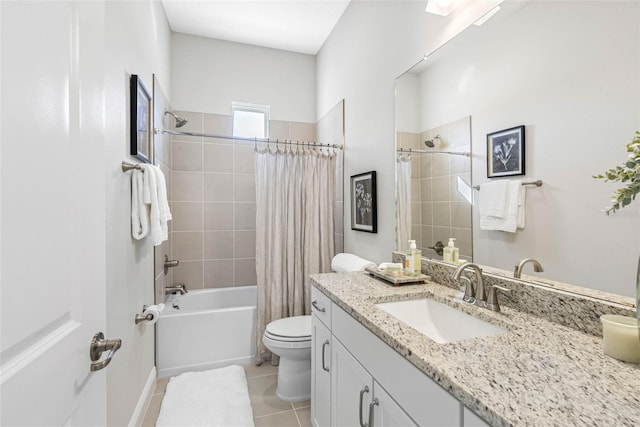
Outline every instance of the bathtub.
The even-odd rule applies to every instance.
[[[247,364],[252,362],[256,351],[255,337],[256,333],[256,286],[247,286],[189,291],[186,295],[173,295],[168,298],[156,325],[156,368],[159,377],[173,376],[183,372],[204,370],[236,364]]]

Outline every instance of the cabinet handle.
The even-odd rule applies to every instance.
[[[325,367],[325,346],[329,345],[331,341],[327,340],[323,343],[322,348],[322,368],[327,372],[329,372],[329,368],[327,367]]]
[[[374,398],[372,402],[370,403],[369,408],[369,418],[368,423],[369,427],[373,427],[374,425],[374,407],[380,404],[378,398]]]
[[[327,310],[323,307],[320,307],[317,302],[318,301],[314,301],[316,300],[312,301],[312,306],[317,310],[324,313]]]
[[[360,391],[359,406],[359,418],[360,426],[363,427],[368,427],[368,424],[364,423],[363,420],[362,414],[363,406],[363,399],[364,393],[368,393],[369,392],[369,388],[365,385],[363,389]]]

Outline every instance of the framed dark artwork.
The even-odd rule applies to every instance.
[[[151,141],[151,119],[150,115],[151,107],[151,96],[138,75],[132,74],[130,81],[130,154],[136,157],[140,160],[146,163],[150,163],[152,154]]]
[[[350,186],[351,202],[351,229],[354,230],[377,233],[377,208],[376,185],[376,171],[372,171],[351,176]]]
[[[508,176],[521,175],[525,175],[525,125],[519,126],[487,134],[487,177],[490,178]]]

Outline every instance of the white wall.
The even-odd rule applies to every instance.
[[[316,123],[315,88],[315,60],[314,56],[182,34],[175,32],[172,36],[171,79],[171,97],[172,107],[177,110],[226,115],[231,115],[231,102],[236,101],[271,105],[271,120],[306,122]]]
[[[397,77],[425,55],[477,19],[495,3],[490,1],[480,2],[463,11],[456,11],[446,18],[424,13],[425,1],[362,1],[354,0],[350,4],[317,56],[317,116],[322,116],[341,99],[345,98],[345,251],[354,253],[377,262],[388,261],[395,246],[395,239],[394,84]],[[373,234],[350,230],[350,211],[349,176],[371,170],[377,170],[378,220],[378,234]]]
[[[124,425],[128,424],[147,380],[154,367],[154,327],[143,324],[134,325],[134,314],[141,312],[143,304],[154,304],[153,272],[154,252],[149,240],[134,241],[131,236],[130,201],[130,181],[120,168],[122,160],[134,161],[129,154],[129,74],[138,74],[150,92],[152,87],[152,73],[157,74],[161,85],[167,93],[170,89],[169,71],[170,47],[170,31],[160,2],[147,0],[143,1],[106,1],[106,53],[105,88],[107,143],[105,155],[107,220],[106,228],[107,242],[107,337],[122,338],[123,345],[107,369],[108,425]]]

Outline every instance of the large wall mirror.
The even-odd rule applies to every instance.
[[[626,161],[625,145],[640,126],[640,2],[610,1],[574,2],[504,1],[498,14],[481,26],[473,25],[398,78],[396,88],[397,207],[397,248],[403,250],[409,237],[419,241],[425,257],[441,259],[434,249],[436,242],[456,236],[461,257],[510,274],[521,259],[532,257],[540,261],[545,271],[535,274],[529,265],[522,278],[544,284],[558,281],[628,296],[634,296],[640,244],[640,201],[607,217],[603,212],[618,184],[593,180],[592,176]],[[543,180],[543,186],[526,188],[525,227],[514,233],[480,230],[478,210],[480,192],[472,186],[503,179]],[[487,134],[524,124],[526,176],[487,178]],[[410,156],[409,179],[402,169]],[[454,153],[417,153],[428,150]],[[411,148],[414,153],[399,152]]]

